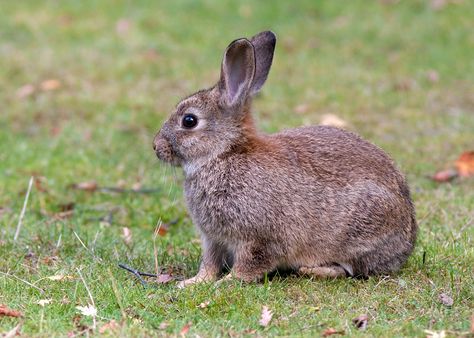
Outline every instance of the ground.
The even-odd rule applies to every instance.
[[[319,335],[331,328],[355,336],[426,336],[425,330],[456,336],[469,334],[473,311],[474,277],[473,221],[474,217],[474,179],[455,180],[445,184],[434,183],[428,176],[451,165],[463,151],[474,149],[474,2],[466,0],[316,2],[312,1],[232,2],[215,1],[119,2],[111,1],[3,1],[0,7],[0,277],[0,303],[23,313],[24,318],[0,317],[0,334],[21,324],[20,331],[25,336],[76,335],[89,332],[140,336],[185,334],[189,336],[268,335]],[[420,229],[416,249],[404,268],[397,275],[362,279],[320,280],[278,275],[259,284],[207,284],[180,290],[172,282],[143,288],[132,275],[116,266],[120,262],[145,271],[161,270],[174,276],[191,277],[197,270],[201,248],[182,199],[182,172],[159,163],[151,148],[153,136],[180,98],[217,81],[223,49],[235,38],[251,35],[270,28],[279,36],[273,68],[262,94],[255,101],[255,115],[259,127],[266,132],[320,122],[324,114],[333,114],[346,122],[349,128],[388,151],[407,176],[413,195]],[[147,194],[76,190],[70,185],[94,180],[101,187],[136,187],[156,189]],[[36,176],[17,241],[14,237],[31,175]],[[95,331],[93,317],[81,314],[77,308],[93,302],[97,311]],[[351,321],[362,313],[368,316],[367,329],[360,332]],[[264,305],[274,313],[268,326],[258,325]],[[451,307],[439,300],[441,293],[453,299]],[[157,223],[169,228],[154,236]],[[123,227],[130,229],[132,239],[123,237]],[[114,318],[117,327],[103,327]]]

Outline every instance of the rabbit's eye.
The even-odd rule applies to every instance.
[[[198,122],[198,118],[194,115],[190,114],[187,114],[183,117],[182,122],[182,126],[185,128],[190,129],[195,128]]]

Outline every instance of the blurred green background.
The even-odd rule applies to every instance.
[[[78,272],[79,268],[90,287],[100,316],[99,326],[114,318],[122,335],[179,334],[185,324],[191,323],[189,334],[210,335],[301,335],[320,334],[332,326],[351,335],[360,334],[350,320],[361,313],[369,314],[368,335],[404,336],[425,334],[424,330],[446,331],[454,335],[468,333],[473,306],[473,239],[474,180],[458,180],[441,186],[427,178],[439,169],[448,168],[463,151],[474,149],[474,2],[466,0],[361,1],[89,1],[0,1],[0,235],[0,302],[25,313],[20,331],[27,335],[78,334],[93,327],[91,318],[78,316],[75,307],[90,301]],[[419,216],[420,234],[416,251],[400,275],[366,281],[312,281],[294,277],[276,278],[269,283],[248,286],[235,283],[224,290],[208,285],[178,292],[171,284],[144,291],[126,273],[115,268],[118,261],[146,270],[154,270],[156,253],[158,265],[169,272],[190,277],[197,270],[200,248],[182,199],[182,174],[158,162],[150,146],[154,135],[180,98],[215,83],[219,74],[222,53],[231,40],[269,29],[275,32],[278,38],[273,67],[266,85],[253,105],[258,126],[267,133],[296,126],[320,123],[326,113],[336,116],[357,132],[390,153],[408,177]],[[159,189],[153,194],[84,192],[69,188],[73,184],[93,181],[103,187],[137,187]],[[18,242],[12,241],[29,178],[36,177]],[[275,313],[269,328],[258,326],[262,305],[268,305]],[[17,319],[0,317],[0,333],[17,325]],[[170,227],[165,235],[154,238],[153,231],[160,220]],[[453,307],[447,307],[438,300],[442,292],[455,299]],[[53,283],[44,278],[55,275],[72,276],[70,281]],[[128,244],[122,239],[123,226],[131,230],[133,238]],[[17,279],[22,278],[45,290],[43,294]],[[40,299],[52,299],[52,303],[41,308],[37,303]],[[204,310],[195,306],[209,299],[210,305]],[[57,216],[66,211],[72,211],[66,218]]]

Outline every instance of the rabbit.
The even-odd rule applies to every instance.
[[[251,111],[252,98],[265,83],[272,63],[276,40],[275,33],[264,31],[249,39],[243,38],[235,40],[225,50],[221,67],[220,80],[212,87],[198,92],[182,100],[154,138],[153,147],[159,160],[184,168],[184,189],[186,204],[191,217],[200,234],[202,247],[202,258],[197,276],[180,282],[180,288],[195,283],[217,281],[226,269],[230,272],[222,280],[234,278],[246,282],[260,281],[266,273],[280,269],[291,270],[303,275],[322,278],[355,277],[394,273],[403,265],[413,250],[417,231],[414,207],[407,182],[388,155],[381,149],[351,132],[328,126],[314,126],[292,129],[269,135],[256,130]]]

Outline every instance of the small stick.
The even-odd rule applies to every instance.
[[[26,194],[24,201],[23,207],[21,211],[19,219],[14,237],[14,241],[15,243],[19,235],[21,229],[22,223],[26,210],[29,198],[29,197],[32,187],[34,181],[34,177],[32,176],[31,176]]]
[[[157,274],[153,274],[144,272],[141,272],[126,265],[121,263],[119,263],[118,266],[123,269],[130,272],[131,273],[136,276],[144,287],[148,286],[147,285],[147,282],[140,276],[153,277],[157,278],[158,276]]]
[[[77,271],[84,285],[94,308],[96,308],[94,300],[90,291],[82,274],[79,268],[77,268]],[[93,316],[93,330],[95,330],[96,326],[96,316]]]
[[[11,277],[16,279],[39,291],[42,295],[44,292],[44,290],[38,287],[27,281],[9,273],[7,273],[0,271],[0,275],[1,274],[7,277]]]

